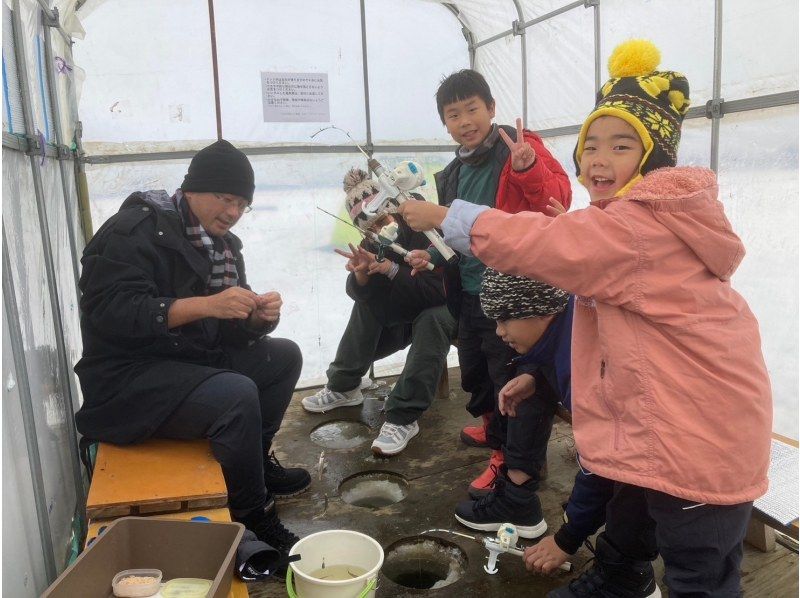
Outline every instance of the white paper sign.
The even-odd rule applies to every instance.
[[[328,78],[327,73],[289,73],[261,72],[263,112],[265,122],[330,122]]]
[[[754,502],[754,506],[784,525],[788,524],[798,518],[798,448],[786,444],[773,439],[771,450],[771,459],[768,476],[769,480],[769,488],[766,494]]]

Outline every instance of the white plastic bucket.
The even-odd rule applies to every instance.
[[[301,554],[301,560],[291,563],[287,575],[287,590],[290,597],[303,598],[374,598],[377,577],[384,560],[384,554],[381,545],[371,537],[361,533],[349,530],[327,530],[304,537],[293,546],[288,555]],[[366,569],[365,573],[355,578],[347,580],[328,580],[316,578],[309,575],[322,567],[323,561],[326,566],[345,565]],[[292,588],[292,577],[296,588]]]

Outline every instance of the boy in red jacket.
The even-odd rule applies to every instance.
[[[495,102],[485,78],[476,71],[465,69],[452,74],[443,80],[436,94],[438,112],[450,135],[459,144],[455,159],[435,177],[440,205],[447,206],[456,198],[514,213],[525,211],[536,211],[554,214],[550,201],[551,197],[566,210],[571,204],[571,190],[567,175],[536,134],[523,129],[521,119],[517,119],[516,128],[494,124]],[[470,486],[471,493],[484,493],[491,489],[497,471],[504,462],[502,449],[506,443],[507,419],[497,411],[497,394],[512,376],[509,364],[516,354],[495,335],[495,323],[481,312],[479,293],[485,267],[477,258],[460,256],[458,262],[445,269],[445,283],[448,307],[458,321],[458,351],[463,389],[472,395],[466,409],[474,416],[484,418],[484,428],[465,428],[461,438],[470,445],[490,446],[493,451],[489,466]],[[425,268],[429,260],[438,265],[444,262],[434,248],[412,251],[407,261],[417,269]]]

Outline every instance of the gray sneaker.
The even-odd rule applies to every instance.
[[[305,410],[310,412],[319,413],[329,411],[336,408],[350,406],[356,406],[363,403],[364,398],[359,388],[343,392],[333,391],[325,387],[313,395],[302,398],[302,405]]]
[[[419,433],[419,427],[416,421],[406,425],[399,425],[385,422],[382,426],[378,436],[372,443],[372,451],[375,455],[384,457],[396,455],[405,449],[411,439]]]

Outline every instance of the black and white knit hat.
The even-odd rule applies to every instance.
[[[501,321],[546,316],[560,313],[565,310],[569,296],[567,292],[544,283],[523,277],[504,274],[488,267],[484,273],[480,296],[481,307],[488,318]]]
[[[343,181],[343,188],[346,193],[345,206],[355,226],[366,229],[377,220],[379,216],[368,216],[362,209],[380,194],[380,187],[377,180],[368,178],[367,172],[354,166],[346,174]],[[398,204],[395,200],[389,200],[387,212],[394,212]]]

